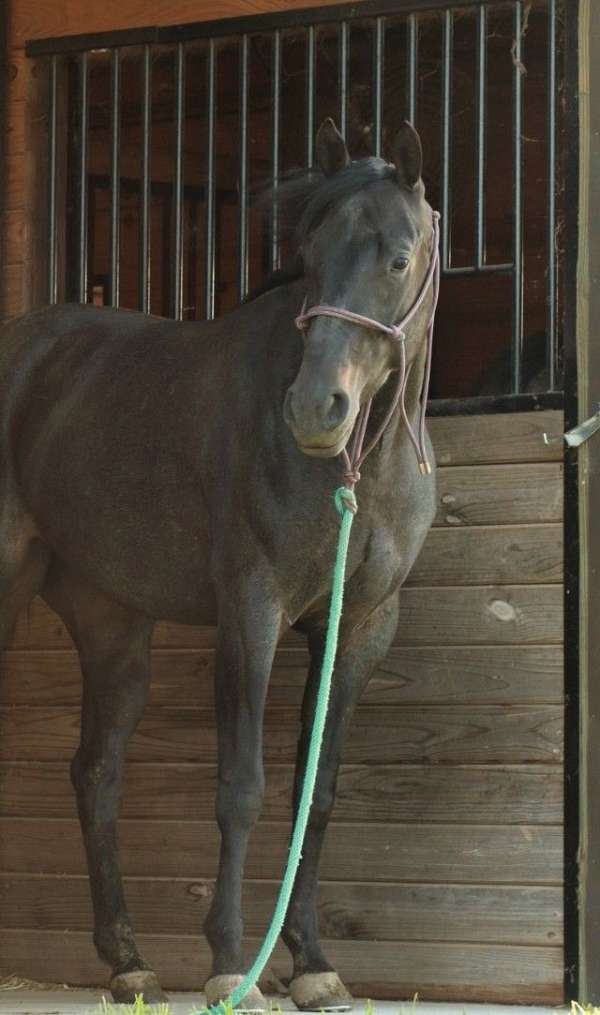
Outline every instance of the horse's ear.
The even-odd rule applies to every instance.
[[[420,179],[422,171],[422,147],[418,133],[408,121],[404,121],[394,140],[392,150],[392,156],[397,172],[398,182],[402,186],[413,189]]]
[[[316,138],[317,161],[325,176],[331,176],[347,166],[351,160],[344,140],[331,118],[326,118],[319,128]]]

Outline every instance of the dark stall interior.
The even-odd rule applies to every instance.
[[[88,55],[87,204],[87,299],[195,319],[226,312],[282,258],[281,244],[273,240],[271,212],[254,204],[253,195],[273,177],[312,163],[306,65],[312,53],[316,70],[312,134],[325,115],[341,121],[340,91],[345,92],[345,133],[354,158],[374,153],[380,143],[384,156],[397,124],[408,115],[421,133],[425,157],[425,179],[430,203],[446,213],[446,253],[436,331],[431,395],[435,399],[507,394],[516,390],[510,364],[516,284],[512,266],[515,256],[515,78],[522,92],[521,151],[522,191],[522,301],[521,392],[560,390],[560,287],[563,166],[550,147],[548,14],[545,4],[526,5],[517,48],[512,5],[490,5],[483,19],[474,8],[454,10],[450,29],[440,11],[385,18],[385,39],[377,41],[375,19],[284,29],[278,34],[279,60],[272,33],[247,35],[247,132],[243,135],[242,37],[187,43],[180,105],[183,176],[181,236],[176,231],[177,46],[153,46],[151,61],[140,46],[120,49],[118,244],[120,265],[118,292],[111,292],[111,147],[114,62],[110,51],[96,51]],[[148,157],[150,161],[149,230],[149,301],[145,307],[140,249],[145,71],[150,82]],[[214,158],[214,309],[207,279],[207,202],[211,153]],[[81,57],[73,57],[70,69],[72,167],[82,141],[76,100]],[[560,27],[558,22],[555,138],[560,153],[561,119]],[[383,57],[380,75],[382,107],[381,137],[374,121],[375,60]],[[247,265],[240,260],[240,192],[248,193],[247,232],[241,246],[247,245]],[[180,306],[174,299],[173,248],[182,243],[182,280]],[[215,71],[214,152],[210,147],[209,62]],[[77,204],[77,172],[72,168],[67,207],[75,224]],[[279,118],[273,116],[275,61],[280,75]],[[67,258],[75,256],[76,226],[68,237]],[[555,200],[551,201],[549,160],[553,155]],[[247,150],[246,178],[240,174],[244,142]],[[554,377],[548,372],[548,354],[553,360]],[[556,334],[549,355],[549,329]],[[273,130],[279,130],[278,146],[273,147]],[[483,31],[485,48],[477,44]]]

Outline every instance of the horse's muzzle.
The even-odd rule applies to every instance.
[[[285,421],[291,430],[300,449],[307,454],[320,457],[332,457],[340,453],[346,443],[352,428],[349,396],[341,390],[334,391],[317,400],[301,398],[292,386],[286,394],[283,411]]]

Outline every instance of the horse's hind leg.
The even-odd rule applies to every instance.
[[[94,940],[99,956],[112,967],[111,989],[116,1002],[133,1002],[136,994],[143,994],[145,1002],[152,1003],[164,998],[156,976],[138,952],[126,905],[120,869],[116,829],[127,743],[140,718],[146,701],[150,674],[150,645],[153,623],[148,618],[124,608],[104,595],[65,576],[52,576],[43,594],[66,622],[78,649],[83,677],[82,717],[80,745],[73,760],[71,774],[77,798],[79,816],[87,857],[94,916]]]
[[[299,868],[282,936],[292,955],[294,971],[289,991],[297,1007],[303,1010],[340,1011],[351,1007],[352,999],[339,977],[322,952],[318,937],[317,897],[319,860],[327,826],[334,802],[338,768],[343,744],[352,719],[354,708],[375,667],[386,654],[397,626],[397,597],[393,596],[381,605],[362,627],[340,638],[314,797]],[[298,751],[294,797],[295,812],[303,782],[306,759],[312,728],[316,693],[319,685],[324,643],[322,632],[310,637],[311,667],[302,709],[302,731]]]
[[[27,606],[42,587],[50,558],[50,552],[40,540],[30,519],[7,499],[0,509],[0,650],[5,646],[10,637],[19,612]]]

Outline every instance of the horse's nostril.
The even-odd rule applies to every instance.
[[[332,393],[327,411],[327,423],[332,429],[340,425],[345,419],[349,410],[349,397],[342,391]]]

